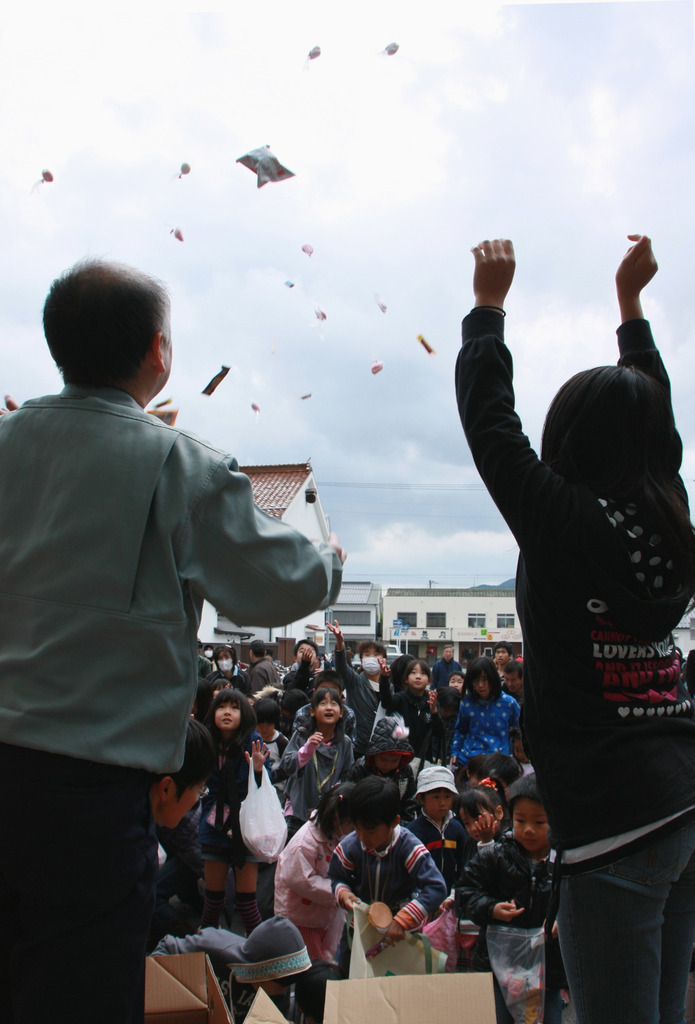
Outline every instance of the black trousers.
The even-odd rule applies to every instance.
[[[94,763],[0,743],[0,1020],[5,1024],[35,1024],[42,1020],[66,1020],[73,1024],[136,1024],[143,1021],[145,946],[153,908],[157,866],[156,845],[149,794],[150,777],[145,771]]]

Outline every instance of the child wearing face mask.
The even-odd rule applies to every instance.
[[[405,687],[402,692],[395,693],[390,677],[390,669],[383,657],[380,661],[381,670],[380,685],[380,694],[381,702],[388,714],[400,714],[409,733],[409,741],[419,761],[418,770],[427,761],[435,761],[434,748],[445,751],[445,735],[443,723],[436,709],[436,691],[430,691],[431,669],[426,661],[414,658],[404,670]]]
[[[386,652],[384,645],[377,641],[365,640],[359,645],[358,652],[362,662],[362,673],[357,673],[347,662],[344,637],[337,620],[332,624],[326,621],[326,627],[335,637],[335,669],[342,679],[345,687],[347,702],[354,712],[357,720],[354,744],[356,757],[364,756],[368,747],[379,705],[379,682],[381,670],[379,658],[385,658]]]
[[[213,657],[217,669],[207,677],[216,692],[225,687],[231,686],[248,696],[251,690],[250,683],[246,674],[239,666],[237,652],[233,646],[225,644],[215,648]]]

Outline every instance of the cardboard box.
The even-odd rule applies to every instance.
[[[339,981],[329,981],[327,985],[324,1024],[420,1024],[424,1022],[453,1020],[458,1024],[496,1024],[492,978],[490,973],[465,973],[425,976],[407,976]],[[244,1024],[287,1024],[281,1013],[265,993],[259,990]]]
[[[146,958],[145,1007],[145,1024],[233,1024],[233,1017],[223,997],[208,957],[203,952]]]

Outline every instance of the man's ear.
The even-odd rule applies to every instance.
[[[167,343],[167,339],[162,331],[158,330],[155,334],[148,350],[146,358],[153,369],[160,374],[166,372],[167,367],[165,362],[164,353]]]
[[[177,792],[175,783],[172,777],[168,775],[162,778],[157,780],[151,785],[150,789],[153,811],[155,819],[162,808],[177,798]]]

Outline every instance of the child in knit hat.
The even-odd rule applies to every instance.
[[[411,821],[417,813],[418,807],[415,797],[416,781],[410,763],[414,756],[414,751],[407,738],[408,731],[398,718],[386,716],[376,722],[365,755],[356,761],[348,777],[352,781],[356,782],[371,775],[392,779],[398,787],[400,798],[400,817],[402,824]]]

